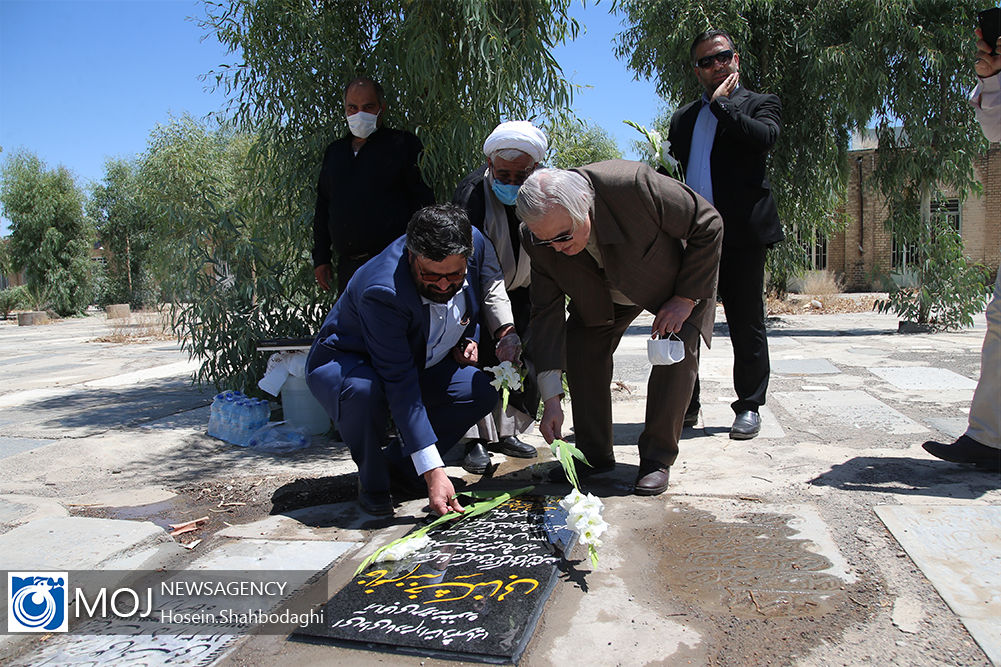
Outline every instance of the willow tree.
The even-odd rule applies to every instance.
[[[701,95],[688,55],[693,36],[713,27],[732,33],[741,57],[741,83],[754,90],[777,94],[783,103],[783,127],[779,141],[770,154],[770,178],[787,235],[807,239],[835,232],[845,221],[835,213],[844,204],[848,174],[847,151],[851,134],[877,119],[881,162],[890,154],[901,156],[891,138],[893,124],[915,129],[908,150],[911,158],[930,166],[939,161],[939,168],[926,171],[914,168],[884,170],[878,185],[888,195],[905,192],[916,182],[941,182],[970,189],[973,158],[983,144],[962,94],[973,78],[970,60],[976,1],[849,0],[828,3],[821,0],[721,0],[710,7],[694,0],[625,0],[618,7],[626,16],[626,30],[620,35],[618,52],[639,75],[655,78],[659,95],[676,106]],[[769,259],[773,279],[781,280],[806,259],[795,242],[780,244]],[[892,219],[905,215],[912,201],[894,203]]]
[[[156,305],[157,297],[150,261],[155,236],[138,177],[139,164],[132,160],[115,158],[106,160],[104,178],[92,188],[86,207],[87,213],[95,227],[103,246],[110,252],[104,283],[97,297],[99,305],[114,303],[128,303],[137,308]]]
[[[196,277],[190,280],[188,321],[195,322],[193,351],[207,360],[200,377],[247,387],[262,370],[263,360],[247,350],[250,338],[282,335],[311,336],[317,329],[331,297],[314,286],[309,255],[316,180],[325,147],[346,132],[343,105],[343,85],[360,74],[379,80],[387,92],[386,124],[415,132],[425,144],[421,170],[439,200],[449,201],[456,185],[482,159],[481,142],[501,120],[533,118],[565,111],[571,102],[571,87],[551,54],[552,48],[577,34],[577,23],[567,15],[571,0],[438,0],[429,3],[404,0],[232,0],[224,3],[208,2],[203,27],[233,53],[239,64],[220,67],[210,75],[231,99],[226,112],[242,130],[255,136],[246,169],[247,198],[226,216],[228,223],[215,231],[229,238],[244,238],[243,251],[227,259],[230,271],[254,276],[252,289],[237,278],[236,290],[244,290],[245,299],[234,304],[238,318],[199,305],[202,296],[219,288]],[[215,251],[203,243],[204,261],[212,261]],[[194,276],[195,263],[183,269]]]
[[[603,128],[595,123],[576,119],[555,119],[545,126],[545,130],[549,144],[548,162],[550,166],[561,169],[569,169],[600,161],[622,158],[622,154],[613,137]]]
[[[92,265],[89,254],[94,232],[83,212],[84,196],[70,172],[62,165],[51,170],[33,153],[22,151],[8,157],[0,174],[0,209],[9,220],[11,232],[8,247],[8,262],[13,270],[24,272],[27,290],[35,308],[50,308],[61,315],[78,314],[85,310],[92,296]]]

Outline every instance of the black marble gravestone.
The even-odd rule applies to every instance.
[[[555,497],[519,496],[474,519],[442,525],[429,533],[431,544],[405,561],[372,563],[323,606],[323,622],[299,629],[295,634],[351,647],[487,662],[516,662],[530,639],[543,605],[558,578],[558,567],[577,537],[565,527],[566,515]]]

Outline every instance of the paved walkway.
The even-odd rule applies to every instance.
[[[604,498],[611,529],[594,572],[585,561],[555,590],[521,664],[546,665],[584,654],[595,664],[677,664],[856,664],[868,658],[883,664],[1001,664],[1001,477],[933,459],[919,447],[925,438],[951,439],[965,430],[965,417],[978,373],[984,323],[960,333],[899,336],[893,316],[867,314],[783,316],[772,320],[769,335],[773,372],[761,435],[752,441],[729,440],[731,352],[720,313],[714,346],[702,355],[703,410],[698,427],[686,430],[669,492],[653,499],[628,495],[638,461],[634,443],[642,426],[646,375],[645,340],[651,317],[637,319],[616,355],[614,398],[617,470],[592,488]],[[110,330],[102,314],[35,327],[0,324],[0,561],[6,569],[57,570],[254,567],[330,571],[332,582],[344,581],[369,550],[405,532],[423,504],[403,504],[392,524],[374,523],[350,501],[268,517],[275,479],[328,477],[354,472],[344,448],[328,441],[288,458],[261,457],[204,436],[211,393],[189,386],[191,364],[172,342],[121,344],[93,342]],[[0,636],[0,661],[123,664],[154,650],[159,663],[318,664],[341,660],[359,664],[383,664],[385,656],[288,641],[282,636],[217,636],[192,640],[57,636],[39,645],[33,636]],[[201,547],[184,550],[164,529],[153,508],[176,502],[175,492],[202,484],[217,489],[250,484],[259,485],[260,510],[230,527],[215,517]],[[486,483],[453,467],[448,471],[470,483],[502,485],[537,481],[546,467],[494,455],[499,467]],[[124,508],[114,519],[82,516],[87,508],[112,508]],[[539,436],[532,435],[545,462],[551,459]],[[421,660],[395,657],[391,661],[417,665]]]

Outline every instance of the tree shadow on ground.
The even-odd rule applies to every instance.
[[[989,491],[1001,488],[1001,478],[998,474],[968,466],[934,460],[926,460],[907,457],[865,457],[852,458],[841,464],[832,466],[831,470],[809,481],[813,486],[827,486],[849,491],[859,491],[900,495],[925,496],[945,498],[976,499]]]

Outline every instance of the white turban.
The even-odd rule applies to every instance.
[[[499,124],[483,143],[483,153],[489,157],[498,150],[515,149],[523,152],[532,157],[535,162],[540,162],[544,159],[548,146],[547,138],[543,132],[527,121],[512,121]]]

